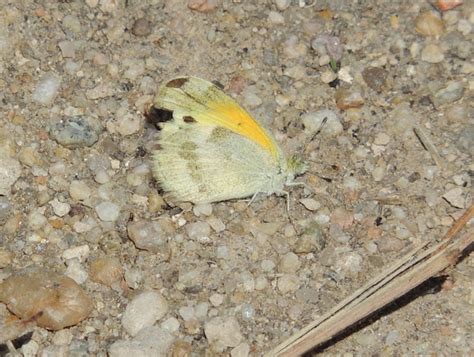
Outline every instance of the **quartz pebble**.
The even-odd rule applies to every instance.
[[[174,341],[175,337],[166,329],[156,326],[149,326],[140,330],[132,340],[119,340],[110,345],[108,352],[108,356],[113,357],[120,357],[141,356],[145,357],[164,356],[166,357]]]
[[[217,6],[219,1],[215,0],[188,0],[188,8],[195,11],[204,13],[213,11]]]
[[[167,239],[166,233],[163,228],[159,221],[145,221],[141,220],[143,221],[130,222],[127,227],[128,237],[133,241],[137,248],[147,250],[156,253],[163,252]]]
[[[416,17],[415,22],[415,28],[417,32],[425,36],[439,36],[443,34],[444,30],[444,25],[443,20],[438,17],[431,11],[426,11]]]
[[[243,337],[240,331],[240,326],[237,320],[233,317],[215,317],[206,323],[204,327],[204,331],[207,338],[210,344],[217,343],[225,347],[234,347],[238,346],[243,339]]]
[[[122,324],[125,330],[132,336],[136,336],[143,328],[152,326],[157,321],[161,319],[168,312],[168,304],[165,298],[159,293],[152,291],[148,291],[140,294],[135,297],[128,304],[122,318]]]
[[[211,228],[209,224],[206,222],[192,222],[194,223],[190,223],[185,226],[186,232],[188,235],[190,239],[199,240],[203,238],[209,237],[210,231],[211,233]]]
[[[54,100],[56,96],[59,89],[61,83],[61,79],[51,73],[46,73],[39,81],[33,91],[32,98],[35,102],[43,105],[47,105],[51,104]]]
[[[314,211],[318,210],[321,206],[321,203],[311,198],[302,198],[304,199],[300,199],[300,203],[307,209],[310,211]]]
[[[65,202],[61,202],[56,198],[49,202],[53,209],[53,213],[54,212],[56,216],[63,217],[68,214],[71,209],[71,207],[69,203]]]
[[[59,330],[69,326],[75,325],[87,317],[93,309],[93,303],[91,299],[77,283],[67,277],[54,272],[32,268],[28,268],[9,277],[0,284],[0,301],[7,305],[8,309],[20,318],[27,319],[41,312],[43,313],[36,319],[38,326],[52,330]]]
[[[109,257],[102,257],[93,261],[90,266],[90,276],[92,280],[99,283],[110,287],[122,281],[124,273],[120,262],[117,258]]]
[[[99,218],[103,221],[116,221],[119,216],[120,212],[120,208],[117,204],[110,202],[106,201],[99,204],[95,207],[95,210]]]
[[[303,115],[301,119],[305,127],[305,133],[310,137],[320,130],[323,135],[330,137],[336,136],[342,133],[343,127],[337,115],[334,111],[328,109],[325,109],[314,112],[310,112]]]
[[[290,6],[291,2],[291,0],[274,0],[275,5],[278,10],[281,11],[285,10]]]
[[[291,274],[283,274],[278,280],[278,288],[280,292],[284,294],[296,291],[300,287],[301,283],[298,277],[298,276]]]
[[[451,189],[444,194],[443,198],[447,201],[453,206],[457,208],[464,208],[465,206],[464,190],[460,187],[456,187],[452,189]]]
[[[150,21],[144,18],[138,18],[134,23],[132,27],[132,32],[135,36],[142,37],[147,36],[151,33],[151,29],[152,27]]]
[[[96,143],[99,138],[99,135],[102,129],[101,126],[97,120],[91,118],[81,117],[69,117],[60,122],[57,123],[50,128],[50,134],[54,140],[55,140],[60,144],[66,147],[71,148],[83,147],[85,146],[89,147]]]
[[[442,50],[438,45],[434,44],[427,44],[423,49],[421,53],[421,59],[426,62],[435,64],[438,63],[442,62],[444,59],[444,54]]]
[[[11,191],[11,187],[21,175],[21,166],[18,160],[8,157],[4,157],[0,156],[0,195],[9,195]]]
[[[301,263],[297,255],[291,252],[290,252],[286,254],[285,254],[280,261],[278,267],[278,271],[281,273],[294,273],[301,267]]]
[[[92,193],[91,189],[88,184],[84,181],[83,181],[76,180],[72,181],[69,187],[69,193],[72,199],[78,201],[84,201],[89,199]]]

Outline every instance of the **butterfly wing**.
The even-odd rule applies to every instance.
[[[160,149],[154,153],[154,174],[163,189],[179,201],[204,202],[212,202],[247,197],[259,192],[271,193],[282,190],[284,181],[280,164],[281,153],[273,140],[257,122],[219,88],[213,84],[195,77],[180,77],[167,82],[160,90],[154,101],[154,107],[172,112],[172,119],[162,123],[159,139]]]
[[[256,143],[278,160],[280,153],[274,141],[258,123],[241,107],[231,98],[216,85],[205,80],[195,77],[179,77],[169,81],[163,85],[154,100],[154,106],[161,109],[172,111],[175,119],[183,118],[188,121],[195,120],[201,124],[222,127],[243,136]]]

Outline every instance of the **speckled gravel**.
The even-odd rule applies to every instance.
[[[79,1],[2,2],[0,20],[0,282],[16,281],[27,266],[40,272],[38,286],[63,279],[83,296],[80,318],[53,326],[44,324],[14,344],[23,355],[96,355],[100,356],[215,355],[245,356],[261,355],[334,306],[416,244],[439,238],[472,202],[474,130],[473,100],[474,78],[473,47],[474,3],[468,2],[442,13],[428,2],[374,1],[232,1],[228,0],[140,1],[87,0]],[[291,188],[289,220],[284,197],[259,197],[249,206],[246,200],[193,206],[187,203],[166,202],[151,176],[150,157],[156,146],[157,129],[145,115],[161,82],[178,75],[194,75],[219,82],[265,126],[271,130],[287,155],[298,153],[308,162],[309,170],[300,180],[308,186]],[[474,349],[473,329],[472,258],[468,256],[453,269],[453,287],[439,291],[427,288],[395,310],[327,348],[328,354],[425,354],[466,355]],[[13,285],[0,304],[0,328],[13,317],[6,304],[23,292]],[[30,301],[19,316],[25,318],[46,307]],[[413,129],[428,139],[436,152],[428,152]]]

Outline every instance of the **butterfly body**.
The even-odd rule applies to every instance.
[[[161,148],[153,154],[153,172],[162,189],[176,201],[189,201],[195,203],[205,203],[250,197],[258,193],[271,194],[285,194],[284,186],[292,183],[295,176],[302,169],[301,165],[288,161],[272,137],[232,99],[214,84],[195,77],[180,77],[167,82],[160,90],[154,101],[154,107],[172,113],[171,119],[162,123],[158,142]]]

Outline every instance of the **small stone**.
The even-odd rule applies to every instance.
[[[391,137],[387,134],[382,132],[381,133],[377,133],[374,139],[374,144],[379,145],[385,146],[386,145],[390,142]]]
[[[123,136],[128,136],[136,133],[142,128],[143,124],[141,119],[138,115],[130,114],[132,113],[127,113],[116,119],[115,127],[118,133]]]
[[[238,346],[231,350],[231,357],[248,357],[250,353],[250,346],[246,343],[242,343],[238,345]]]
[[[398,331],[394,330],[389,332],[385,339],[385,344],[388,345],[392,345],[396,343],[400,338],[400,335]]]
[[[385,83],[387,75],[387,71],[382,68],[378,67],[368,67],[363,70],[362,75],[363,78],[368,87],[378,92],[380,92],[382,89]]]
[[[208,203],[204,203],[200,204],[197,204],[193,206],[193,212],[197,217],[204,216],[210,216],[212,213],[212,209],[213,211],[212,205]]]
[[[285,254],[280,261],[278,267],[278,271],[281,273],[296,273],[299,268],[301,267],[301,263],[299,260],[298,256],[292,252],[288,252],[290,253]]]
[[[318,55],[322,56],[327,54],[331,60],[339,61],[342,57],[343,53],[343,47],[338,37],[327,34],[321,34],[314,38],[311,43],[311,47],[315,50]]]
[[[461,151],[469,155],[474,156],[474,125],[466,125],[460,132],[455,145]]]
[[[259,106],[263,103],[263,100],[256,94],[257,88],[254,86],[247,86],[243,91],[243,96],[245,105],[250,108],[255,108]]]
[[[329,137],[333,137],[337,136],[343,132],[343,127],[338,116],[334,111],[325,109],[314,112],[305,113],[301,118],[303,124],[305,128],[305,134],[310,137],[311,137],[319,131],[324,135]]]
[[[93,302],[80,286],[71,279],[62,275],[56,273],[31,267],[16,273],[5,280],[0,285],[0,302],[6,304],[9,310],[22,319],[28,319],[40,313],[36,319],[38,326],[51,330],[60,330],[66,327],[75,325],[90,315],[93,308]]]
[[[463,188],[459,187],[454,187],[456,188],[451,189],[445,193],[442,197],[450,204],[454,207],[459,208],[465,208],[465,201],[464,192]]]
[[[292,35],[284,42],[283,47],[283,52],[287,58],[291,59],[295,59],[301,57],[303,57],[307,52],[307,47],[305,43],[301,42],[300,41],[296,35]]]
[[[95,260],[91,263],[89,271],[91,279],[96,282],[110,287],[121,282],[123,279],[124,272],[119,260],[117,258],[109,257],[103,257]]]
[[[146,250],[152,252],[157,253],[162,252],[167,249],[166,245],[167,239],[166,231],[162,227],[159,221],[138,221],[134,222],[130,222],[127,227],[128,237],[133,241],[137,248]]]
[[[210,296],[209,300],[213,306],[217,307],[221,305],[222,304],[224,300],[224,296],[221,294],[215,293]]]
[[[71,209],[71,207],[69,203],[65,202],[61,202],[56,198],[49,202],[56,216],[63,217],[69,213]]]
[[[89,147],[96,143],[99,138],[99,135],[102,129],[100,124],[96,119],[81,117],[69,117],[62,121],[57,123],[50,128],[50,134],[52,138],[60,144],[68,148]]]
[[[353,225],[354,221],[354,216],[352,212],[348,211],[343,208],[339,207],[334,210],[331,215],[331,223],[339,225],[341,228],[345,230],[349,228]]]
[[[178,319],[174,317],[170,317],[161,324],[161,326],[162,328],[167,330],[172,333],[174,333],[178,331],[180,326],[180,323]]]
[[[69,329],[65,329],[63,330],[57,331],[54,335],[52,339],[52,343],[57,346],[65,346],[70,344],[73,338],[73,336],[70,330]]]
[[[426,11],[416,17],[415,22],[415,28],[417,32],[425,36],[441,36],[444,32],[444,23],[442,19],[438,17],[431,11]]]
[[[225,347],[234,347],[238,346],[243,339],[243,337],[240,331],[240,326],[237,320],[233,317],[216,317],[206,323],[204,327],[204,331],[207,338],[210,344],[217,343]]]
[[[138,295],[130,302],[128,304],[122,318],[122,324],[125,330],[132,336],[137,335],[139,331],[146,327],[150,327],[157,321],[161,319],[168,312],[168,303],[162,295],[153,291],[147,291],[149,292],[144,292]]]
[[[65,28],[74,33],[79,33],[81,30],[81,25],[80,20],[77,16],[73,15],[66,15],[62,20],[62,24],[63,24]]]
[[[443,61],[444,59],[444,54],[442,50],[438,45],[434,44],[427,44],[423,49],[421,53],[421,59],[426,62],[436,64],[434,63],[439,63]]]
[[[11,204],[8,198],[5,196],[0,195],[0,224],[4,222],[8,217],[11,211]]]
[[[58,44],[59,47],[61,51],[63,57],[68,58],[74,58],[75,56],[75,49],[76,51],[75,43],[72,41],[60,41]]]
[[[321,203],[311,198],[302,198],[304,199],[300,199],[300,203],[307,209],[310,211],[314,211],[318,210],[321,206]]]
[[[20,150],[20,151],[18,155],[18,158],[20,162],[24,165],[31,167],[42,165],[42,161],[40,156],[39,155],[38,150],[32,147],[25,147]]]
[[[215,0],[188,0],[188,8],[195,11],[204,13],[213,11],[217,6],[219,1]]]
[[[348,252],[339,257],[337,261],[338,262],[337,267],[336,269],[340,268],[351,273],[357,273],[361,271],[361,265],[363,261],[363,260],[362,256],[355,252]]]
[[[193,222],[195,223],[190,223],[185,226],[186,233],[187,233],[190,239],[196,240],[200,240],[203,238],[208,238],[210,234],[211,230],[210,225],[206,222]]]
[[[142,37],[148,36],[151,32],[152,27],[151,22],[144,18],[138,18],[134,23],[132,27],[132,32],[135,36]]]
[[[4,248],[0,248],[0,269],[2,269],[6,267],[11,264],[13,256],[13,254],[9,251],[5,250]]]
[[[211,217],[207,219],[207,221],[208,223],[214,231],[218,233],[224,231],[226,227],[226,226],[223,221],[219,218],[215,217]]]
[[[386,253],[395,252],[399,251],[404,248],[404,244],[402,240],[395,238],[396,237],[386,236],[388,237],[383,237],[377,240],[376,242],[378,250],[382,253]]]
[[[450,81],[446,86],[437,91],[433,97],[433,102],[437,107],[446,104],[454,102],[462,98],[464,93],[464,85],[460,82]]]
[[[294,252],[300,254],[307,254],[313,252],[320,251],[324,246],[324,241],[321,229],[316,227],[312,232],[306,233],[299,237],[295,244],[294,248]]]
[[[67,262],[67,268],[64,274],[68,277],[72,279],[78,284],[83,284],[88,278],[88,273],[81,264],[78,259],[72,259]]]
[[[189,321],[195,318],[195,312],[194,307],[190,306],[184,306],[186,307],[181,307],[178,312],[179,312],[179,314],[182,318],[185,321]]]
[[[108,352],[108,356],[113,357],[120,357],[141,356],[145,357],[162,356],[167,356],[172,345],[175,339],[175,337],[167,330],[157,326],[151,326],[142,328],[132,340],[119,340],[110,345]]]
[[[300,287],[301,283],[298,277],[298,276],[290,274],[285,274],[279,278],[278,281],[277,286],[278,284],[278,289],[284,294],[296,291]]]
[[[103,221],[114,221],[118,219],[120,212],[120,207],[114,203],[107,201],[101,203],[95,207],[95,210],[99,218]]]
[[[84,181],[83,181],[76,180],[72,181],[69,187],[69,193],[72,199],[78,201],[84,201],[89,199],[91,195],[91,189],[88,184]]]
[[[33,91],[32,97],[33,101],[34,101],[40,104],[45,105],[51,104],[54,100],[56,96],[59,89],[62,80],[51,73],[46,73],[40,80],[37,84]]]
[[[88,258],[90,251],[90,247],[86,244],[84,245],[83,245],[71,248],[65,250],[62,254],[63,259],[67,260],[72,259],[78,259],[78,261],[83,262]]]
[[[29,341],[29,342],[21,346],[21,351],[24,357],[36,357],[38,354],[39,349],[39,345],[36,341],[32,340]]]
[[[276,7],[279,11],[283,11],[287,9],[290,5],[291,4],[291,0],[274,0],[274,2]]]
[[[41,212],[37,211],[33,211],[28,217],[28,226],[32,231],[38,230],[44,226],[47,222],[47,219]]]
[[[351,90],[342,88],[337,91],[335,95],[336,103],[337,107],[342,110],[346,110],[352,108],[358,108],[364,105],[365,101],[362,96],[362,95],[359,91],[352,89]]]
[[[321,73],[321,81],[326,84],[333,82],[337,77],[337,75],[334,71],[330,70],[326,70]]]
[[[21,175],[21,166],[19,161],[10,157],[0,156],[0,195],[4,195],[9,196],[11,192],[11,187]]]
[[[275,11],[270,11],[268,17],[268,21],[273,24],[284,24],[285,20],[283,16],[279,13]]]

